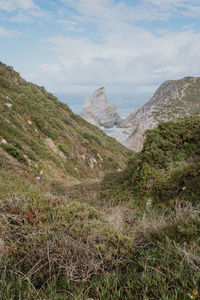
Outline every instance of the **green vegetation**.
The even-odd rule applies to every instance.
[[[163,116],[169,120],[174,120],[172,119],[181,118],[190,115],[200,114],[200,105],[199,101],[200,93],[200,78],[185,77],[183,79],[175,81],[169,81],[168,84],[173,89],[175,84],[177,89],[177,94],[171,94],[169,88],[168,93],[168,97],[171,97],[166,101],[160,101],[157,106],[153,113],[154,117],[159,121],[163,118]]]
[[[111,138],[107,137],[102,131],[88,123],[79,116],[74,114],[67,105],[58,101],[58,99],[48,92],[42,87],[37,86],[22,79],[18,73],[13,70],[13,68],[0,63],[0,136],[6,140],[9,145],[2,147],[10,154],[21,162],[25,162],[24,155],[26,155],[29,162],[34,161],[38,164],[42,161],[46,169],[43,176],[47,176],[54,169],[55,178],[58,179],[58,173],[62,181],[65,176],[68,181],[73,179],[68,177],[74,177],[75,180],[84,178],[86,176],[91,178],[99,175],[100,178],[106,172],[108,157],[112,157],[114,163],[109,167],[115,171],[118,165],[122,168],[124,167],[128,158],[128,153],[127,149],[112,139],[112,144],[116,150],[114,153],[110,147],[110,142]],[[102,161],[96,163],[91,168],[91,162],[94,158],[94,152],[102,157]],[[67,164],[67,169],[63,166]],[[54,177],[52,172],[51,177]],[[61,165],[63,167],[61,172]]]
[[[118,206],[106,212],[105,207],[100,211],[94,207],[99,205],[93,201],[93,205],[71,200],[67,191],[63,191],[64,197],[50,195],[46,185],[41,185],[33,182],[31,177],[19,173],[17,177],[12,170],[8,171],[2,168],[0,175],[0,222],[1,240],[4,244],[1,253],[1,264],[0,271],[3,275],[0,280],[1,296],[5,299],[45,299],[118,299],[198,299],[200,279],[199,273],[200,265],[199,229],[200,227],[199,208],[187,202],[175,203],[173,212],[167,208],[163,210],[149,209],[138,210],[131,207]],[[120,214],[120,209],[123,213],[123,229],[117,231],[115,221]],[[82,188],[76,195],[77,200],[83,198],[88,201]],[[110,223],[108,218],[114,213],[115,219]],[[88,187],[85,192],[89,192]]]
[[[126,263],[128,259],[132,259],[134,254],[133,239],[120,233],[110,226],[102,214],[92,207],[87,204],[82,204],[76,201],[70,201],[64,198],[62,199],[49,194],[46,185],[40,186],[37,182],[30,184],[31,178],[28,174],[17,174],[12,171],[6,171],[3,167],[0,173],[0,224],[1,252],[4,256],[0,257],[1,263],[0,272],[4,272],[6,266],[6,272],[0,281],[1,293],[2,297],[6,299],[11,299],[20,295],[23,297],[34,297],[36,292],[45,285],[55,279],[59,282],[65,278],[72,281],[89,280],[92,275],[100,273],[104,270],[110,271],[115,268]],[[14,281],[16,281],[20,284],[14,285]],[[25,291],[22,286],[25,281]]]
[[[66,146],[62,144],[59,144],[58,146],[59,150],[60,150],[66,155],[70,154],[69,153],[69,152]]]
[[[105,188],[102,194],[102,198],[106,199],[114,204],[121,202],[131,201],[136,205],[144,208],[149,198],[153,204],[165,204],[169,206],[171,202],[180,199],[187,199],[194,203],[199,201],[200,194],[199,190],[200,176],[199,168],[200,164],[200,140],[199,136],[200,128],[200,116],[195,116],[160,124],[157,128],[146,132],[146,139],[142,151],[139,153],[135,154],[134,158],[130,161],[126,170],[118,175],[114,174],[111,181],[108,175],[105,180]]]
[[[43,88],[26,82],[10,67],[0,64],[0,294],[2,299],[73,300],[103,299],[114,300],[152,299],[177,300],[200,299],[200,241],[199,237],[200,223],[200,116],[191,117],[159,124],[157,128],[148,131],[142,152],[134,154],[98,129],[71,112],[67,105],[60,102]],[[191,89],[191,95],[197,93]]]
[[[1,147],[8,153],[14,157],[19,161],[22,162],[26,162],[25,158],[23,156],[22,151],[18,149],[14,146],[10,144],[6,143],[8,144],[1,144]]]

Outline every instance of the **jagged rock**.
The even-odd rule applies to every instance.
[[[85,102],[83,106],[83,108],[82,117],[87,121],[93,125],[98,126],[96,127],[100,127],[100,124],[98,123],[98,119],[96,118],[95,117],[91,112],[91,104],[89,98],[90,97],[86,97]]]
[[[122,133],[114,136],[116,139],[129,148],[135,151],[141,151],[145,137],[144,133],[147,129],[151,129],[157,126],[158,122],[172,120],[186,116],[200,113],[200,78],[194,77],[186,77],[179,80],[175,80],[165,81],[157,90],[151,99],[144,105],[141,108],[134,112],[123,121],[122,126],[126,128]]]
[[[91,103],[88,97],[86,99],[83,108],[82,117],[89,122],[99,127],[102,126],[107,128],[111,128],[115,126],[120,127],[122,123],[122,120],[119,115],[117,111],[117,109],[115,105],[108,102],[105,89],[104,87],[97,90],[93,93]]]

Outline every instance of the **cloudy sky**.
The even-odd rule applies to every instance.
[[[112,93],[128,93],[134,95],[151,95],[164,80],[180,78],[186,76],[200,76],[200,0],[54,0],[0,0],[0,61],[13,66],[26,79],[44,86],[50,91],[68,93],[79,92],[90,93],[98,87],[104,86]]]

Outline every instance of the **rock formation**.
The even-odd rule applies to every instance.
[[[96,127],[100,127],[100,126],[97,119],[91,112],[91,104],[89,98],[90,97],[86,97],[85,102],[83,106],[83,108],[82,117],[87,121],[93,125],[98,126]]]
[[[129,148],[135,151],[141,151],[145,137],[144,133],[147,129],[151,129],[157,126],[159,122],[177,119],[182,117],[200,113],[200,78],[194,77],[186,77],[179,80],[175,80],[165,81],[157,90],[151,99],[144,105],[141,108],[134,112],[123,121],[122,126],[126,128],[121,134],[113,135],[116,139]]]
[[[117,111],[117,109],[115,105],[108,102],[106,95],[106,92],[104,86],[93,93],[91,103],[88,97],[87,96],[83,107],[82,117],[89,122],[99,127],[102,126],[106,128],[111,128],[115,126],[120,127],[121,127],[122,121]]]

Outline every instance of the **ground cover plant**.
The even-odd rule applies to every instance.
[[[107,169],[117,170],[124,167],[131,152],[118,143],[113,139],[105,135],[104,132],[93,126],[79,116],[74,114],[66,104],[62,103],[54,96],[43,88],[26,81],[16,72],[12,68],[0,62],[0,147],[19,161],[23,162],[35,171],[40,178],[39,172],[36,172],[36,165],[38,165],[40,172],[43,167],[43,177],[47,179],[49,173],[52,172],[51,180],[54,174],[55,180],[61,180],[76,181],[81,180],[86,177],[102,177]],[[8,143],[1,143],[2,140]]]
[[[113,180],[110,181],[108,175],[105,180],[105,188],[102,197],[112,200],[113,198],[113,203],[126,201],[130,201],[141,207],[146,205],[148,201],[158,205],[169,204],[177,199],[186,199],[193,202],[199,202],[199,193],[200,175],[199,171],[200,153],[200,116],[194,116],[159,124],[157,128],[146,132],[146,139],[142,151],[136,154],[133,159],[129,161],[127,168],[119,174],[113,174]]]
[[[112,300],[153,299],[175,300],[199,299],[200,295],[200,193],[200,117],[196,116],[160,124],[156,129],[148,131],[144,147],[140,153],[134,154],[70,111],[71,110],[42,88],[26,82],[11,68],[0,63],[0,293],[0,299],[47,299],[51,300],[76,299],[108,299]],[[127,162],[126,168],[119,172],[119,168],[124,168]],[[86,180],[84,174],[88,175]]]

